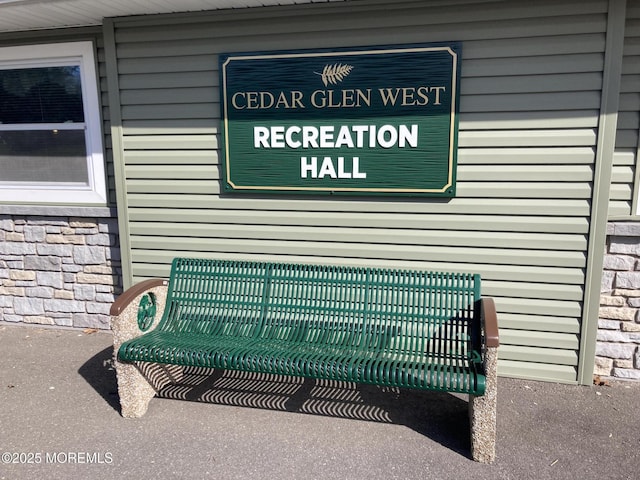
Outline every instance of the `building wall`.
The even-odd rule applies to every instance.
[[[122,291],[122,278],[117,220],[115,216],[115,189],[113,159],[109,132],[111,127],[107,95],[103,42],[101,28],[86,28],[5,34],[0,36],[0,46],[31,45],[86,40],[94,41],[101,100],[108,193],[108,203],[104,205],[13,205],[0,204],[0,321],[76,327],[110,328],[108,310],[115,297]]]
[[[606,376],[640,379],[640,226],[638,214],[638,157],[640,122],[640,3],[629,1],[627,5],[620,100],[615,150],[613,158],[613,173],[610,198],[608,234],[606,247],[600,304],[595,366],[595,373]]]
[[[594,176],[600,121],[609,1],[603,0],[575,1],[507,2],[496,9],[477,1],[431,5],[427,2],[398,2],[392,10],[383,2],[360,2],[147,18],[114,19],[104,25],[109,47],[106,57],[115,150],[122,240],[126,285],[148,277],[167,276],[170,261],[175,255],[374,265],[477,272],[483,276],[483,295],[495,297],[501,323],[500,374],[572,382],[578,379],[581,334],[584,328],[585,273],[588,269]],[[237,196],[220,194],[218,53],[446,41],[462,41],[458,193],[451,201],[278,196],[268,197]]]
[[[0,321],[88,328],[109,328],[109,308],[116,295],[121,292],[121,273],[116,220],[110,219],[62,217],[44,216],[0,215]]]
[[[118,206],[120,240],[114,215],[36,209],[32,212],[0,205],[0,321],[108,328],[107,307],[123,287],[144,278],[167,275],[170,261],[176,255],[375,265],[480,272],[483,277],[483,295],[496,297],[501,325],[500,374],[572,382],[579,380],[581,342],[585,343],[585,276],[590,264],[589,238],[593,235],[592,207],[600,123],[610,1],[604,0],[575,1],[507,2],[497,11],[481,0],[449,2],[397,2],[391,11],[386,3],[373,0],[341,5],[312,5],[107,20],[102,34],[93,29],[13,34],[0,37],[0,46],[92,38],[96,42],[100,74],[110,206]],[[463,42],[458,180],[458,195],[453,200],[303,197],[237,197],[220,193],[218,53],[230,52],[451,41]],[[598,333],[596,373],[633,377],[638,373],[637,288],[623,287],[637,269],[634,224],[610,224]],[[640,4],[628,1],[621,92],[609,204],[609,220],[636,221],[640,74]]]
[[[596,374],[623,378],[640,379],[640,224],[620,222],[610,224],[604,267],[599,324],[596,351]]]

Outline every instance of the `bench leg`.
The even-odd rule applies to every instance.
[[[481,396],[470,396],[469,406],[470,410],[471,436],[471,452],[473,460],[483,463],[493,463],[496,456],[496,418],[497,396],[497,348],[487,348],[485,359],[486,389],[485,394]]]
[[[116,361],[116,370],[121,409],[121,416],[129,418],[135,418],[143,416],[146,412],[150,401],[160,389],[169,383],[181,382],[183,375],[183,369],[179,366],[142,363],[130,364]]]

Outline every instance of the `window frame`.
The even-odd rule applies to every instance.
[[[88,181],[87,185],[77,185],[46,183],[32,183],[0,184],[0,203],[55,205],[106,205],[107,199],[103,144],[101,109],[99,98],[98,83],[93,42],[89,41],[70,42],[0,47],[0,69],[49,67],[79,65],[84,117],[84,125],[75,124],[71,129],[84,130],[86,152]],[[0,130],[45,130],[53,124],[0,124]],[[53,128],[61,128],[58,124]]]

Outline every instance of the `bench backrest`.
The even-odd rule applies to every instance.
[[[467,358],[479,347],[480,333],[473,330],[476,301],[480,299],[480,280],[479,275],[356,267],[177,258],[172,265],[166,310],[158,329],[184,333],[249,337],[370,350],[386,349],[399,355],[422,352],[431,357],[450,358]]]

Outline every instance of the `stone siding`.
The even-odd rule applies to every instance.
[[[640,380],[640,223],[620,223],[609,224],[603,272],[595,365],[595,374],[622,378]]]
[[[0,322],[18,322],[86,328],[108,329],[110,325],[109,309],[114,299],[121,291],[121,267],[117,233],[117,220],[112,218],[37,217],[12,215],[0,215]]]

